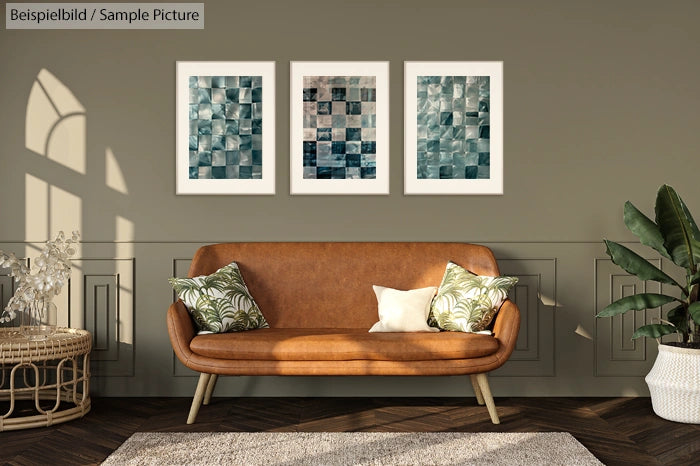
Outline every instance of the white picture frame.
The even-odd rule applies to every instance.
[[[431,62],[405,61],[404,66],[405,89],[404,104],[405,116],[404,195],[503,195],[503,62]]]
[[[290,68],[290,194],[295,195],[303,194],[350,195],[354,194],[377,195],[389,195],[389,61],[353,62],[313,62],[291,61]],[[311,89],[317,89],[315,101]],[[340,100],[343,95],[349,100]]]
[[[275,195],[275,62],[231,62],[177,61],[176,66],[176,195]]]

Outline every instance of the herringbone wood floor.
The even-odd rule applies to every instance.
[[[563,431],[570,432],[598,458],[607,465],[685,465],[700,464],[700,426],[676,423],[663,420],[654,415],[648,398],[497,398],[496,402],[501,420],[500,426],[491,424],[485,407],[480,406],[471,398],[214,398],[209,406],[203,406],[196,423],[189,426],[184,424],[191,399],[181,398],[93,398],[93,409],[85,418],[50,427],[0,433],[0,465],[68,464],[99,464],[134,432],[157,431],[386,431],[412,432],[439,431],[483,432],[532,432]]]

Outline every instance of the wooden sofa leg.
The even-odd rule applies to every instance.
[[[187,424],[193,424],[195,421],[209,382],[212,374],[201,373],[193,400],[187,421]]]
[[[485,373],[476,374],[476,379],[486,405],[493,424],[500,424],[494,401],[491,393],[486,372]]]
[[[218,379],[218,375],[216,374],[212,374],[207,386],[202,405],[209,405],[216,383]]]
[[[469,376],[470,378],[473,389],[474,390],[478,405],[484,405],[484,399],[476,377],[477,376],[473,374]]]

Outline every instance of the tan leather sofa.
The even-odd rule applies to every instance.
[[[194,423],[201,404],[208,404],[219,375],[250,376],[412,375],[419,376],[452,375],[469,375],[479,404],[486,404],[493,423],[499,422],[486,374],[504,364],[514,350],[520,323],[519,309],[512,301],[506,299],[492,324],[493,336],[455,332],[423,333],[368,333],[368,329],[378,320],[377,304],[372,284],[405,290],[439,285],[449,259],[477,274],[499,276],[497,263],[490,249],[483,246],[463,243],[342,243],[328,242],[287,243],[246,242],[209,245],[198,249],[191,264],[188,276],[208,275],[233,261],[237,262],[250,291],[271,328],[234,333],[197,335],[190,315],[181,300],[171,304],[167,314],[167,322],[171,343],[178,358],[186,366],[201,373],[187,423]]]

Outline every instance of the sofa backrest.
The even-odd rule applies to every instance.
[[[233,261],[237,262],[248,288],[272,328],[368,328],[378,320],[377,302],[371,285],[377,285],[405,290],[431,286],[439,286],[448,261],[452,261],[479,275],[499,275],[498,266],[491,250],[484,246],[462,243],[388,242],[384,243],[370,242],[244,242],[208,245],[198,249],[193,259],[189,272],[190,277],[210,274]]]

